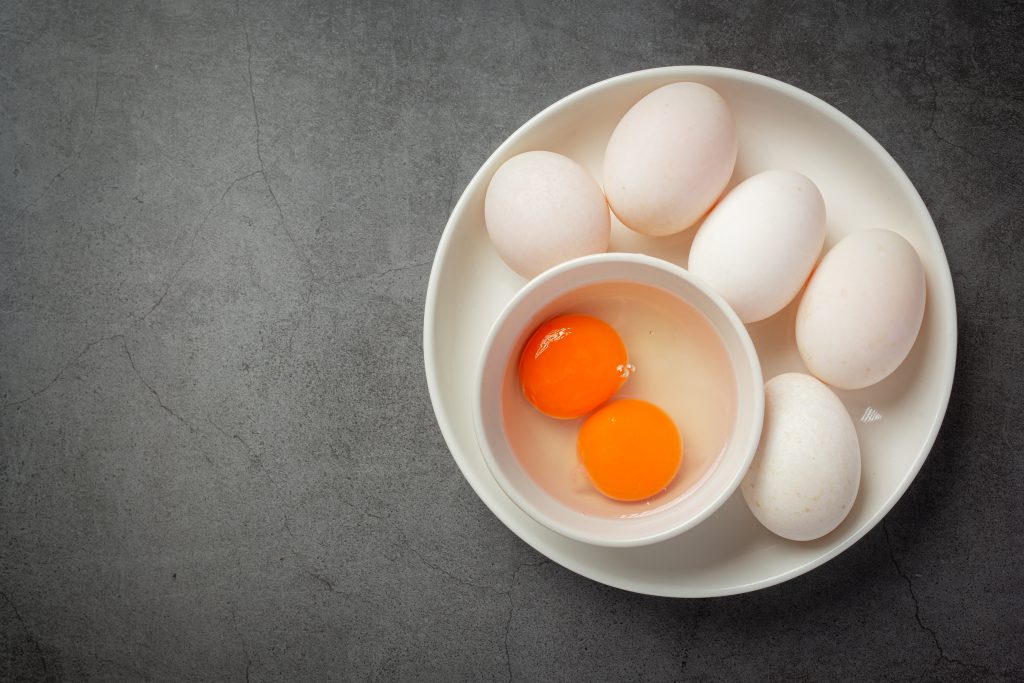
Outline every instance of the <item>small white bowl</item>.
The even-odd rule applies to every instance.
[[[640,254],[610,253],[577,258],[544,272],[525,285],[505,307],[486,338],[481,356],[475,398],[475,428],[483,457],[499,485],[516,504],[536,521],[569,538],[600,546],[623,547],[653,544],[692,528],[713,513],[736,490],[755,453],[761,433],[764,409],[763,380],[759,359],[744,325],[724,300],[686,270],[666,261]],[[506,430],[517,428],[506,419],[505,383],[518,374],[510,371],[510,364],[517,364],[522,347],[538,324],[566,310],[566,303],[586,288],[612,282],[624,282],[646,285],[674,295],[700,311],[718,333],[726,349],[736,382],[736,417],[728,445],[705,475],[695,484],[647,514],[623,518],[591,516],[570,507],[543,490],[524,469],[511,446]]]

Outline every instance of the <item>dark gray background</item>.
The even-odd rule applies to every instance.
[[[611,679],[1024,678],[1022,571],[1022,223],[1024,10],[1016,3],[760,3],[742,7],[726,1],[626,6],[583,3],[406,4],[243,2],[63,3],[23,1],[0,10],[0,677],[35,679]],[[422,370],[422,309],[430,263],[453,201],[488,154],[530,115],[581,86],[625,72],[669,64],[716,64],[754,71],[790,82],[836,105],[874,135],[902,165],[930,208],[948,253],[958,298],[960,343],[953,398],[939,439],[917,480],[886,520],[844,555],[795,581],[751,595],[704,601],[656,599],[603,587],[545,560],[496,521],[461,477],[435,425]]]

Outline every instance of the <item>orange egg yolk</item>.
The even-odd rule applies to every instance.
[[[581,315],[561,315],[542,324],[533,332],[522,352],[519,365],[519,375],[524,395],[541,412],[551,417],[562,419],[572,419],[584,415],[609,399],[621,386],[630,372],[626,349],[620,337],[610,325],[593,317]]]
[[[585,421],[579,432],[577,446],[579,458],[595,487],[606,496],[621,501],[636,501],[651,497],[668,486],[678,471],[682,457],[682,443],[677,429],[671,418],[658,407],[646,401],[626,399],[613,402],[597,411]]]

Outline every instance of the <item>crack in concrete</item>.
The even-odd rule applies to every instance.
[[[947,655],[941,644],[935,631],[922,622],[920,604],[913,586],[912,580],[899,563],[896,557],[894,546],[888,527],[887,520],[883,519],[882,526],[891,561],[899,576],[904,580],[914,607],[914,618],[919,628],[929,635],[937,651],[936,660],[945,662],[990,675],[995,675],[996,673],[986,667],[965,662],[957,658]]]
[[[26,637],[35,650],[43,669],[44,678],[48,678],[48,668],[46,658],[40,645],[15,604],[4,591],[0,591],[0,595],[11,608],[17,620],[25,631]]]
[[[41,193],[32,200],[22,209],[17,213],[11,224],[17,224],[43,197],[47,195],[55,183],[77,163],[90,142],[94,132],[97,119],[100,90],[99,68],[97,67],[95,75],[95,89],[93,110],[89,130],[84,141],[73,155],[70,161],[55,174],[48,182]]]
[[[239,434],[232,434],[233,438],[243,445],[249,453],[251,466],[254,468],[260,467],[262,464],[261,460],[257,452]]]
[[[512,573],[508,590],[504,594],[509,602],[509,610],[506,622],[503,642],[509,683],[511,683],[513,676],[509,644],[511,625],[515,610],[515,606],[512,594],[519,574],[521,570],[532,567],[538,567],[550,563],[550,559],[546,559],[533,563],[525,563],[518,566]]]
[[[289,543],[288,550],[296,562],[299,570],[319,584],[326,590],[334,594],[340,595],[344,597],[353,597],[352,593],[344,591],[338,589],[335,583],[325,576],[309,569],[307,561],[302,554],[296,550],[292,543]],[[292,540],[298,543],[299,539],[295,534],[291,528],[289,518],[285,514],[283,522],[283,529]],[[318,544],[326,550],[326,547],[321,543]]]
[[[342,504],[363,516],[382,521],[397,532],[403,543],[423,565],[447,577],[458,584],[480,590],[484,590],[503,597],[508,601],[509,608],[504,631],[503,643],[509,682],[513,677],[510,653],[510,632],[515,610],[513,594],[520,572],[525,569],[542,566],[550,563],[551,559],[545,558],[537,562],[524,563],[517,566],[511,576],[508,588],[503,591],[488,585],[476,583],[457,575],[427,559],[411,541],[404,529],[389,515],[380,515],[369,512],[345,500],[339,500]],[[285,515],[283,522],[283,528],[291,540],[288,550],[298,564],[298,569],[332,593],[344,596],[351,596],[347,592],[339,590],[334,582],[328,578],[309,569],[306,559],[292,545],[300,540],[292,529],[289,518]],[[276,483],[271,480],[272,484],[277,487]]]
[[[227,439],[239,442],[247,451],[252,469],[259,469],[262,465],[262,459],[253,447],[237,433],[230,433],[212,420],[207,417],[206,422]]]
[[[254,78],[252,68],[252,47],[248,29],[243,25],[247,54],[248,85],[255,127],[255,146],[259,169],[234,179],[225,189],[216,203],[212,205],[192,234],[186,254],[168,280],[162,293],[146,313],[141,316],[140,321],[147,319],[162,303],[185,266],[191,260],[197,239],[214,211],[223,204],[225,199],[238,183],[258,175],[262,180],[270,196],[280,220],[282,229],[309,273],[310,279],[305,298],[305,304],[309,304],[316,279],[311,260],[299,246],[287,225],[281,205],[267,175],[265,162],[262,155],[261,126],[254,88]],[[240,3],[236,0],[236,13],[241,17]]]
[[[935,124],[938,108],[937,98],[938,94],[938,89],[935,76],[929,68],[932,54],[932,40],[930,36],[924,52],[921,58],[920,64],[916,69],[919,74],[923,76],[928,84],[931,93],[929,109],[929,120],[927,129],[935,138],[951,147],[958,149],[970,157],[976,159],[1002,173],[1009,173],[1009,169],[1005,169],[1001,165],[986,157],[981,156],[969,149],[948,139],[938,131]]]
[[[323,576],[305,568],[303,568],[304,573],[311,578],[327,588],[331,592],[341,594],[336,589],[335,584],[324,576]]]
[[[233,628],[241,643],[243,651],[246,657],[245,677],[245,681],[249,683],[252,660],[249,644],[239,628],[237,621],[237,611],[232,607],[231,614],[231,619]]]
[[[340,286],[359,281],[368,281],[380,278],[396,273],[429,266],[433,263],[433,256],[428,259],[385,268],[369,273],[360,273],[348,275],[335,279],[321,279],[320,281],[331,286]]]
[[[194,252],[197,237],[206,225],[211,215],[224,201],[226,197],[237,184],[245,180],[261,173],[261,171],[256,171],[237,178],[230,183],[223,192],[217,202],[210,207],[199,224],[193,232],[186,254],[168,280],[161,295],[145,314],[140,317],[139,322],[145,320],[160,306],[183,269],[191,259]]]
[[[428,560],[411,541],[402,527],[391,516],[378,515],[367,511],[347,501],[339,500],[342,504],[362,515],[385,522],[400,535],[403,543],[416,557],[423,565],[444,575],[461,585],[482,590],[486,590],[501,595],[508,594],[485,584],[479,584],[459,576]],[[522,565],[526,566],[539,566],[537,565]]]
[[[172,409],[164,403],[156,390],[149,383],[140,372],[128,347],[126,341],[122,338],[122,346],[127,357],[136,376],[149,391],[163,410],[189,428],[193,433],[197,433],[195,429],[183,418]]]
[[[382,521],[397,532],[401,538],[402,542],[423,565],[444,575],[460,585],[486,591],[509,598],[520,570],[532,567],[538,567],[551,562],[546,558],[538,562],[520,564],[513,573],[509,588],[503,591],[485,584],[477,583],[457,575],[427,559],[415,545],[401,526],[390,516],[379,515],[365,510],[345,500],[338,501],[361,515]],[[302,567],[305,572],[325,585],[333,591],[338,592],[334,584],[325,578]],[[293,541],[297,542],[298,538],[291,529],[289,520],[285,516],[283,528]],[[302,559],[292,547],[291,552],[298,559]]]
[[[503,645],[509,682],[513,677],[510,653],[510,632],[515,610],[513,594],[520,572],[525,569],[542,566],[550,563],[551,559],[545,558],[537,562],[522,563],[516,567],[511,576],[508,588],[503,591],[488,585],[473,582],[457,575],[427,559],[412,542],[404,530],[391,516],[378,515],[367,511],[345,500],[339,500],[342,504],[360,514],[384,522],[398,533],[404,546],[409,549],[421,564],[449,578],[457,584],[480,590],[484,590],[503,597],[508,601],[509,608],[504,630]],[[298,563],[300,570],[332,593],[347,596],[351,594],[339,590],[333,581],[322,575],[310,570],[304,557],[289,542],[289,551]],[[299,540],[291,528],[289,518],[285,515],[282,528],[295,543]]]
[[[441,567],[429,561],[410,540],[408,536],[398,523],[389,518],[377,517],[388,522],[390,526],[396,530],[401,537],[404,544],[419,560],[422,564],[448,577],[457,583],[465,586],[482,590],[487,590],[500,595],[504,593],[490,586],[482,584],[478,584],[467,579],[460,577]]]
[[[218,199],[206,212],[192,234],[184,257],[174,270],[157,299],[143,315],[136,319],[135,325],[149,318],[162,304],[182,271],[193,256],[197,239],[215,210],[222,205],[228,194],[241,182],[257,175],[261,177],[274,205],[284,232],[309,274],[309,282],[304,301],[308,308],[312,296],[314,285],[318,281],[310,258],[300,247],[294,236],[288,228],[281,205],[267,175],[266,166],[262,155],[261,126],[254,88],[254,78],[252,68],[252,47],[248,29],[243,26],[247,53],[248,86],[255,125],[255,144],[259,169],[236,178],[229,183]],[[49,192],[55,182],[76,164],[93,136],[97,119],[100,90],[99,70],[96,71],[94,105],[89,131],[85,139],[70,161],[50,179],[43,191],[18,213],[12,222],[16,223]],[[65,367],[48,385],[24,399],[5,403],[0,410],[25,402],[46,390],[58,380],[67,367]],[[241,16],[240,5],[236,0],[236,13]],[[91,342],[76,360],[96,342]]]
[[[288,226],[281,205],[268,177],[262,153],[260,116],[255,95],[252,62],[253,51],[249,31],[242,20],[242,28],[244,34],[247,54],[247,80],[252,107],[255,129],[255,147],[259,168],[258,173],[261,177],[279,216],[282,230],[293,247],[309,273],[310,281],[305,300],[307,305],[311,297],[313,286],[317,278],[310,258],[300,246]],[[239,0],[236,0],[236,14],[241,21],[241,10]]]
[[[451,216],[455,201],[454,193],[456,188],[456,181],[453,173],[450,185],[449,196],[447,204],[446,215],[445,220],[447,225],[447,220]]]
[[[513,676],[509,643],[511,626],[515,608],[512,594],[518,574],[520,568],[517,568],[513,573],[507,597],[509,608],[505,626],[503,642],[505,656],[505,660],[509,683],[513,680]]]
[[[87,343],[79,353],[69,362],[65,365],[43,386],[39,389],[31,392],[27,397],[13,401],[4,403],[0,410],[4,410],[21,405],[37,397],[47,391],[63,377],[64,373],[72,367],[95,346],[103,342],[119,338],[123,338],[123,333],[119,333],[112,335],[103,337]]]
[[[30,393],[27,397],[6,403],[0,406],[0,413],[10,408],[22,405],[46,392],[58,382],[68,370],[72,367],[94,347],[101,343],[117,339],[121,341],[122,349],[129,362],[134,373],[138,379],[154,397],[158,404],[165,412],[173,417],[193,434],[199,436],[200,432],[189,422],[163,401],[156,389],[147,381],[139,369],[129,348],[124,332],[102,337],[87,343],[79,353],[71,361],[66,364],[42,387]],[[246,447],[251,457],[259,464],[258,454],[238,435],[231,435]],[[203,457],[209,464],[213,465],[214,461],[204,452]]]
[[[325,577],[310,570],[306,565],[305,558],[289,543],[289,551],[298,563],[301,570],[319,583],[325,586],[330,591],[335,592],[335,584]],[[291,528],[288,516],[284,514],[283,523],[283,529],[292,540],[298,543],[299,539],[295,534]],[[273,485],[277,487],[276,483],[271,480]]]
[[[416,557],[423,565],[446,576],[460,585],[500,593],[494,587],[476,583],[458,576],[428,560],[411,541],[400,525],[389,516],[375,514],[358,507],[348,501],[340,500],[342,504],[364,516],[383,521],[398,533],[403,543]]]
[[[185,419],[164,402],[156,390],[145,378],[139,370],[129,349],[124,335],[118,335],[121,339],[122,343],[122,347],[136,376],[140,381],[149,391],[153,396],[161,408],[189,430],[193,434],[198,436],[200,433],[189,421]],[[212,465],[214,464],[211,458],[204,452],[202,455],[207,462]]]
[[[390,268],[371,274],[366,278],[368,279],[377,278],[396,273],[429,265],[433,262],[433,256],[427,260]]]
[[[545,29],[558,33],[586,48],[593,48],[602,53],[610,53],[640,62],[648,61],[649,57],[637,54],[599,42],[566,27],[555,24],[549,21],[541,20],[528,20],[524,17],[523,22],[536,28]],[[520,6],[520,14],[526,13]]]

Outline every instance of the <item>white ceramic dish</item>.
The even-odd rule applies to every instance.
[[[720,507],[737,489],[750,464],[759,443],[764,412],[763,380],[757,355],[746,328],[724,300],[681,267],[643,254],[607,253],[578,258],[555,267],[535,277],[515,295],[499,317],[484,344],[474,402],[475,427],[484,460],[505,494],[531,517],[556,532],[579,541],[611,547],[639,546],[662,541],[697,525]],[[555,499],[534,481],[521,465],[513,444],[524,439],[508,439],[508,432],[531,433],[531,427],[507,418],[513,414],[505,404],[510,393],[518,398],[517,368],[520,350],[536,326],[559,313],[572,311],[573,302],[609,282],[648,286],[683,301],[701,313],[721,339],[732,367],[736,388],[736,412],[727,446],[705,474],[686,489],[680,477],[678,493],[649,510],[616,518],[585,514]]]
[[[793,578],[838,555],[876,525],[902,495],[926,459],[944,416],[953,380],[956,346],[955,302],[949,268],[936,229],[920,197],[898,165],[872,137],[839,111],[797,88],[762,76],[721,67],[666,67],[628,74],[592,85],[562,99],[527,122],[492,154],[464,191],[441,238],[428,285],[424,319],[424,352],[428,385],[439,426],[464,476],[487,506],[520,538],[554,561],[593,580],[635,592],[678,597],[720,596],[759,589]],[[477,446],[473,424],[473,395],[477,360],[487,334],[500,311],[526,282],[506,267],[491,247],[483,223],[483,196],[491,175],[506,158],[534,148],[556,151],[579,161],[600,180],[604,145],[620,116],[643,95],[665,84],[689,79],[715,88],[733,107],[739,131],[739,157],[731,185],[769,168],[790,168],[810,176],[820,187],[830,216],[825,249],[854,229],[883,226],[904,235],[917,249],[927,273],[927,306],[920,335],[907,361],[888,379],[866,390],[837,392],[857,424],[863,460],[862,486],[855,507],[839,528],[820,540],[801,544],[776,537],[757,524],[738,492],[702,524],[669,540],[641,547],[613,548],[590,545],[561,536],[531,519],[498,487]],[[805,371],[794,344],[794,304],[777,315],[747,327],[760,356],[765,379],[787,371]],[[647,253],[684,266],[695,228],[669,238],[646,238],[614,225],[611,250]]]

